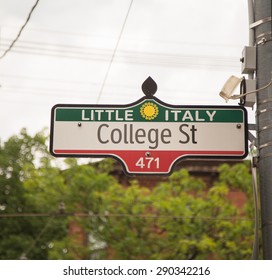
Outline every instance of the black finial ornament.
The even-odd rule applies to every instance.
[[[155,81],[149,76],[143,83],[142,86],[142,90],[145,95],[149,98],[153,98],[151,97],[156,93],[157,89],[157,85]]]

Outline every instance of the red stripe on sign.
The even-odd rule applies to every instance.
[[[179,158],[187,156],[231,156],[236,157],[245,155],[245,151],[171,151],[135,150],[131,151],[121,150],[78,150],[56,149],[54,151],[55,155],[60,155],[67,156],[65,155],[80,156],[114,156],[118,158],[123,162],[128,173],[142,173],[144,174],[169,173],[174,162],[178,160]]]
[[[136,153],[145,152],[147,151],[137,150],[132,151],[126,150],[78,150],[70,149],[72,150],[64,149],[58,149],[54,150],[55,155],[56,154],[68,154],[66,155],[72,154],[76,154],[80,155],[85,154],[95,155],[96,154],[100,155],[101,154],[106,155],[119,154]],[[151,152],[162,153],[180,153],[184,155],[222,155],[220,154],[227,155],[242,155],[246,152],[242,151],[197,151],[190,151],[192,150],[184,151],[154,151],[150,150],[150,154]]]

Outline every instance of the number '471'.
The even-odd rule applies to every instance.
[[[158,156],[157,158],[151,157],[140,157],[138,161],[137,161],[135,165],[141,168],[142,169],[146,167],[146,168],[151,169],[149,168],[154,168],[154,167],[158,169],[159,167],[160,162]]]

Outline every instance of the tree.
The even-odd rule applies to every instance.
[[[49,257],[54,258],[75,258],[86,259],[90,258],[129,259],[206,259],[210,258],[223,259],[249,259],[251,255],[251,249],[253,228],[251,216],[247,214],[247,207],[239,209],[227,198],[230,188],[243,188],[244,191],[246,178],[250,177],[245,167],[237,178],[237,167],[222,166],[219,180],[215,185],[208,189],[202,181],[191,177],[185,169],[176,172],[165,182],[152,189],[147,189],[141,186],[135,181],[127,189],[120,185],[111,177],[104,172],[100,173],[99,169],[88,165],[72,167],[64,171],[62,175],[68,190],[65,197],[65,203],[69,212],[74,213],[84,213],[89,215],[82,217],[69,217],[69,224],[76,222],[85,235],[85,239],[75,239],[68,235],[62,240],[55,242],[56,246],[49,251]],[[230,175],[225,178],[225,171]],[[229,182],[236,185],[230,187]],[[236,181],[230,180],[236,176]],[[245,179],[240,181],[240,175]],[[67,249],[66,255],[62,254]]]
[[[222,165],[219,169],[219,180],[208,188],[202,180],[191,177],[187,171],[182,169],[173,173],[170,177],[151,189],[147,189],[136,181],[132,181],[129,187],[122,186],[109,174],[113,161],[105,160],[92,164],[79,165],[76,159],[67,159],[65,168],[58,167],[47,151],[47,138],[43,132],[32,137],[23,129],[18,136],[14,136],[0,146],[0,259],[17,259],[21,257],[32,259],[195,259],[250,259],[253,239],[253,219],[251,177],[248,165],[244,163],[232,166]],[[244,192],[247,196],[247,203],[242,207],[235,206],[229,198],[229,192],[234,189]],[[19,215],[31,212],[31,217]],[[6,217],[9,213],[16,217]]]
[[[19,135],[12,137],[2,144],[0,146],[0,214],[19,214],[26,211],[26,201],[24,195],[23,181],[25,180],[23,169],[24,165],[34,166],[35,155],[39,152],[41,158],[46,152],[47,148],[45,144],[46,140],[43,133],[38,133],[33,137],[27,134],[26,130],[22,129]],[[30,219],[18,217],[10,218],[0,218],[0,259],[18,259],[21,255],[28,247],[35,234],[35,230],[31,225]]]
[[[236,178],[235,188],[246,188],[246,180],[242,180],[240,176],[249,179],[250,175],[245,164],[242,173],[237,175],[238,167],[222,166],[219,180],[212,188],[207,188],[203,181],[191,177],[186,170],[177,171],[165,182],[152,189],[147,189],[134,182],[128,189],[115,184],[97,196],[102,200],[99,214],[89,220],[89,225],[85,222],[86,230],[95,234],[96,240],[104,241],[104,249],[99,248],[100,258],[121,259],[206,259],[210,258],[223,259],[249,259],[251,255],[251,246],[253,238],[253,228],[251,216],[241,216],[245,214],[245,208],[238,209],[228,198],[230,188],[228,184],[230,178]],[[226,168],[229,172],[229,177],[225,177]]]
[[[57,167],[56,161],[48,154],[47,139],[44,130],[31,137],[24,128],[18,136],[13,136],[0,146],[0,259],[17,259],[21,258],[36,259],[89,259],[91,250],[85,246],[88,239],[88,235],[83,226],[82,220],[77,218],[75,214],[80,214],[86,210],[88,204],[88,211],[99,212],[100,203],[96,193],[105,191],[108,187],[116,182],[105,170],[111,170],[111,161],[98,164],[96,168],[90,165],[78,165],[75,159],[66,159],[67,170]],[[81,241],[78,234],[71,233],[73,227],[77,226],[84,237]]]
[[[103,205],[102,214],[99,218],[99,225],[95,233],[95,237],[99,240],[103,240],[106,245],[105,248],[105,255],[102,257],[113,259],[149,259],[156,245],[152,236],[156,237],[155,230],[153,226],[152,211],[152,203],[150,199],[150,190],[139,186],[135,181],[129,188],[125,188],[119,185],[112,185],[106,192],[99,194]]]
[[[72,245],[69,250],[70,253],[80,259],[89,259],[94,252],[102,246],[103,248],[104,241],[97,238],[97,234],[101,221],[99,214],[103,212],[103,203],[101,200],[100,193],[107,191],[110,187],[117,186],[117,182],[113,177],[108,175],[107,170],[111,168],[110,162],[96,165],[96,167],[89,165],[73,165],[62,173],[66,185],[69,191],[66,194],[65,204],[68,212],[79,214],[79,218],[76,215],[69,218],[69,223],[75,227],[79,227],[80,235],[68,236],[68,240]],[[85,214],[83,219],[80,214]]]
[[[39,215],[31,218],[31,226],[34,230],[35,234],[29,246],[31,246],[27,251],[27,258],[34,259],[48,259],[51,251],[55,248],[56,244],[64,239],[68,234],[68,218],[63,213],[62,205],[64,208],[68,190],[67,185],[65,184],[61,169],[52,166],[48,160],[44,160],[44,163],[38,167],[26,165],[24,167],[25,179],[23,184],[25,203],[25,212]],[[67,253],[64,246],[62,251],[64,256]],[[44,217],[40,217],[39,214],[44,214]]]
[[[251,246],[253,238],[253,226],[251,216],[245,215],[245,211],[247,207],[239,209],[227,198],[230,189],[229,182],[233,183],[235,187],[244,190],[250,194],[247,183],[250,176],[247,166],[243,165],[231,168],[226,165],[220,168],[221,174],[218,182],[212,187],[208,189],[202,181],[191,177],[186,170],[177,171],[165,182],[160,184],[152,190],[145,189],[134,183],[128,189],[120,186],[113,186],[100,195],[104,206],[103,213],[108,213],[100,218],[100,224],[92,223],[99,229],[96,233],[98,239],[102,240],[107,244],[104,257],[120,259],[206,259],[210,258],[225,259],[249,259],[251,255]],[[230,178],[236,178],[235,182]]]

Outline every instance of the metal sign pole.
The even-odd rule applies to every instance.
[[[258,141],[259,159],[260,187],[261,216],[262,230],[263,255],[264,259],[272,259],[272,178],[271,174],[272,166],[272,88],[271,86],[257,93],[257,106],[256,117]],[[271,11],[271,0],[255,0],[255,24],[251,27],[255,29],[255,44],[257,47],[257,66],[256,70],[257,78],[257,88],[260,88],[267,84],[271,81],[272,65],[272,39],[271,34],[272,30]]]

